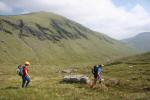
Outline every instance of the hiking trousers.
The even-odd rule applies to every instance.
[[[28,76],[22,76],[22,88],[27,87],[30,82],[30,77]]]

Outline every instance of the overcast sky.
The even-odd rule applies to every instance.
[[[87,27],[96,31],[104,33],[116,39],[121,39],[130,37],[136,35],[137,33],[144,32],[150,32],[150,0],[0,0],[0,15],[9,15],[14,14],[12,15],[26,13],[38,11],[44,11],[53,12],[59,14],[75,21]]]

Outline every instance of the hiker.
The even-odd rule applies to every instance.
[[[17,71],[18,75],[22,77],[22,88],[27,87],[30,82],[30,77],[28,71],[28,67],[30,64],[30,62],[26,61],[24,65],[19,65]]]
[[[105,65],[101,64],[102,65],[95,65],[92,70],[92,72],[94,76],[94,80],[91,86],[92,89],[96,84],[97,80],[98,81],[100,82],[103,81],[102,77],[102,73],[103,69],[101,68]]]

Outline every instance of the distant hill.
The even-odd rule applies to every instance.
[[[146,53],[139,54],[131,56],[126,57],[119,59],[114,60],[112,63],[108,64],[109,65],[117,65],[122,64],[133,65],[144,66],[145,64],[149,64],[150,66],[150,52],[146,52]],[[150,69],[150,67],[147,67],[147,69]]]
[[[26,60],[28,60],[32,62],[32,64],[74,64],[78,63],[97,62],[101,62],[113,59],[119,57],[126,56],[134,53],[134,50],[125,44],[111,38],[105,35],[91,30],[77,23],[66,18],[52,13],[42,12],[36,12],[38,13],[33,13],[21,15],[7,16],[0,16],[0,55],[1,55],[0,59],[0,63],[3,64],[16,64],[24,62]]]
[[[127,39],[121,41],[123,41],[130,44],[140,50],[144,52],[146,52],[150,51],[150,32],[144,32],[139,34],[134,37]]]

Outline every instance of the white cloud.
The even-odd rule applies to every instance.
[[[0,12],[12,12],[12,9],[9,7],[4,3],[0,1]]]
[[[20,8],[27,12],[38,11],[51,11],[60,14],[78,22],[90,28],[100,32],[105,33],[110,36],[117,39],[126,38],[132,36],[133,36],[138,33],[145,31],[150,31],[150,15],[142,6],[138,4],[133,8],[129,11],[128,9],[128,12],[125,8],[117,7],[112,3],[112,0],[13,0],[17,2],[11,2],[9,5],[13,8]],[[5,0],[8,1],[9,3],[9,0]]]

